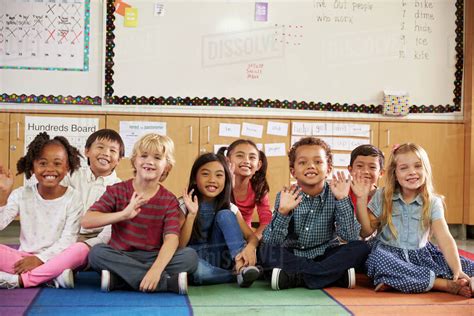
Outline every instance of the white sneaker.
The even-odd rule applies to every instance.
[[[110,291],[111,275],[110,271],[108,270],[102,270],[101,273],[101,291],[105,292],[109,292]]]
[[[188,287],[187,272],[180,272],[178,276],[178,290],[179,288],[178,294],[185,295],[188,293]]]
[[[19,275],[13,274],[8,273],[0,271],[0,288],[10,289],[19,288]]]
[[[355,269],[353,268],[351,268],[347,270],[348,281],[348,285],[347,288],[351,289],[355,288],[356,284],[356,280]]]
[[[74,288],[74,275],[72,270],[70,269],[65,269],[59,276],[54,279],[54,284],[55,288]]]

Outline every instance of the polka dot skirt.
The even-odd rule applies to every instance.
[[[383,283],[393,288],[405,293],[420,293],[430,290],[436,277],[447,279],[452,279],[452,273],[443,255],[437,247],[430,243],[424,247],[419,249],[413,250],[404,249],[390,246],[378,242],[375,243],[366,263],[368,276],[373,279],[375,285]],[[461,256],[461,263],[463,271],[471,277],[474,276],[474,261]]]

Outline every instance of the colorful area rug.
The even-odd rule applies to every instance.
[[[369,279],[363,275],[357,274],[357,287],[353,290],[338,288],[328,288],[324,290],[309,290],[301,288],[281,291],[272,291],[268,283],[259,280],[250,289],[241,289],[235,284],[227,284],[197,287],[190,287],[188,296],[167,293],[151,294],[118,291],[107,293],[100,292],[100,278],[96,272],[80,272],[76,279],[76,288],[72,290],[44,288],[28,289],[0,290],[0,315],[88,315],[95,314],[118,315],[264,315],[380,315],[392,315],[396,314],[411,315],[474,315],[474,298],[468,299],[457,296],[436,292],[417,294],[404,294],[396,292],[375,293]],[[460,250],[460,254],[474,260],[474,254]]]

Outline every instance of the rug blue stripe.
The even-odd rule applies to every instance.
[[[97,273],[93,272],[80,272],[76,278],[76,285],[75,289],[53,289],[49,288],[43,289],[29,309],[27,314],[30,315],[52,314],[56,315],[87,314],[115,314],[119,315],[123,314],[132,315],[150,314],[159,315],[193,315],[186,296],[170,293],[145,293],[126,291],[116,291],[105,293],[100,291],[100,279]]]

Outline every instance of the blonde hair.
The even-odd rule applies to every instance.
[[[168,136],[164,136],[154,133],[150,133],[142,136],[134,145],[132,154],[131,159],[132,167],[134,170],[134,175],[136,175],[136,170],[134,164],[136,157],[141,153],[157,153],[163,155],[165,158],[167,163],[167,167],[160,178],[160,181],[164,181],[168,175],[175,163],[174,150],[174,144],[172,140]]]
[[[386,181],[384,189],[383,202],[383,210],[380,219],[379,226],[383,226],[387,225],[395,238],[398,236],[392,220],[393,196],[396,191],[400,191],[401,187],[397,180],[396,176],[397,158],[399,154],[414,153],[421,161],[425,177],[425,180],[419,189],[423,204],[422,208],[421,227],[423,229],[429,226],[429,221],[431,216],[430,211],[430,202],[433,196],[437,196],[434,189],[432,178],[432,171],[428,156],[425,150],[419,145],[412,143],[406,143],[401,145],[393,150],[387,164]]]

